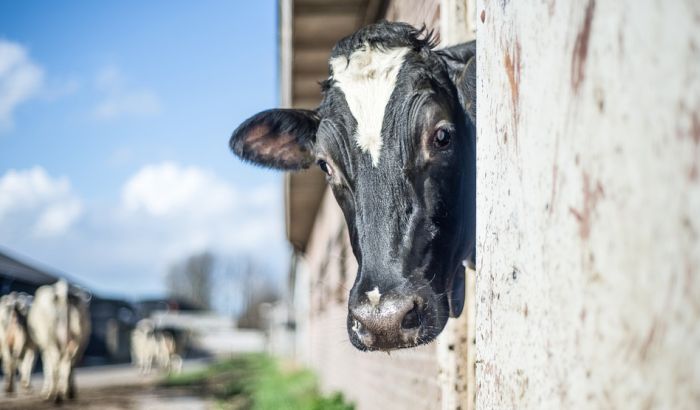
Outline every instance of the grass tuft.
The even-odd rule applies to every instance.
[[[260,354],[248,354],[218,362],[201,371],[168,376],[164,383],[165,386],[187,388],[192,390],[197,394],[216,398],[218,407],[223,410],[249,409],[254,410],[352,410],[353,406],[345,402],[342,394],[338,393],[327,396],[320,394],[316,376],[308,370],[284,364],[266,355]]]

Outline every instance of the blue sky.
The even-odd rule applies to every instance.
[[[190,253],[208,249],[231,259],[242,254],[259,255],[281,276],[288,252],[283,236],[282,175],[239,163],[227,149],[228,136],[238,123],[259,110],[274,107],[278,102],[276,1],[249,2],[215,1],[94,2],[88,1],[52,2],[26,1],[0,3],[0,246],[66,272],[100,291],[134,296],[161,293],[166,266]]]

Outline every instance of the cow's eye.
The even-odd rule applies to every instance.
[[[433,146],[439,149],[443,149],[449,146],[451,142],[451,131],[447,129],[443,128],[438,128],[433,134],[432,138],[432,142]]]
[[[322,160],[318,160],[317,163],[321,170],[329,176],[332,176],[333,174],[333,170],[331,166],[326,161]]]

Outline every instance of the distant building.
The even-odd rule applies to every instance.
[[[130,360],[130,334],[139,318],[136,308],[130,303],[123,300],[93,296],[90,303],[91,320],[92,328],[90,342],[84,354],[92,361],[99,362],[126,362]]]
[[[178,312],[183,311],[188,312],[201,311],[202,309],[190,302],[180,298],[169,297],[165,298],[144,299],[136,303],[139,313],[143,317],[149,317],[155,312],[162,312],[166,311],[171,312]]]
[[[37,268],[29,265],[1,251],[0,252],[0,294],[7,294],[13,291],[22,292],[33,294],[38,287],[56,282],[59,277]]]
[[[124,300],[100,297],[69,279],[72,286],[79,286],[92,295],[90,303],[91,324],[92,328],[89,344],[86,349],[84,363],[124,362],[130,360],[129,341],[130,332],[138,318],[137,310],[128,302]],[[0,251],[0,296],[15,291],[33,295],[38,287],[55,283],[63,276],[55,273],[51,273],[52,270],[22,261],[17,256],[12,256],[6,252]]]

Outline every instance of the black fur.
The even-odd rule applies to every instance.
[[[273,109],[258,113],[241,124],[233,133],[229,142],[230,149],[242,159],[252,163],[272,168],[286,170],[296,170],[308,168],[314,161],[312,149],[319,120],[317,112],[309,110],[283,109]]]

